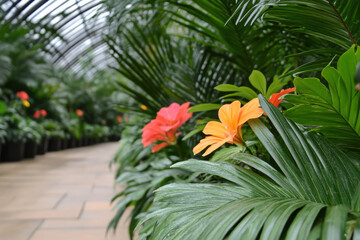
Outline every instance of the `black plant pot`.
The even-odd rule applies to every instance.
[[[87,138],[83,138],[83,146],[89,146],[89,139]]]
[[[0,161],[1,161],[2,147],[2,143],[0,141]]]
[[[37,150],[37,145],[35,141],[27,141],[25,144],[24,154],[24,158],[34,158],[36,156]]]
[[[47,138],[43,138],[40,143],[40,144],[37,145],[37,153],[38,155],[42,155],[46,153],[48,149],[48,145],[49,139]]]
[[[75,147],[80,147],[81,145],[81,140],[79,139],[75,139]]]
[[[114,142],[116,142],[120,140],[120,137],[116,135],[113,135],[109,136],[109,141]]]
[[[62,139],[61,142],[61,149],[63,150],[68,148],[68,139]]]
[[[3,146],[2,150],[1,161],[4,162],[11,162],[20,161],[24,156],[24,148],[25,146],[23,141],[13,142],[9,141]]]
[[[49,140],[48,147],[48,151],[57,151],[61,150],[61,139],[59,138],[50,138]]]
[[[76,146],[76,139],[74,138],[70,138],[68,141],[68,148],[75,148]]]

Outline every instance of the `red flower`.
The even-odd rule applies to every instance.
[[[290,88],[285,90],[283,89],[278,93],[272,94],[268,100],[271,103],[276,107],[280,106],[279,105],[283,100],[282,96],[291,92],[294,92],[295,90],[295,88]]]
[[[45,117],[47,116],[47,111],[43,109],[41,109],[40,112],[41,115]]]
[[[171,144],[176,144],[176,137],[182,133],[175,133],[183,124],[185,122],[191,118],[192,113],[187,113],[190,103],[188,102],[181,105],[173,103],[168,107],[161,108],[157,115],[156,119],[152,120],[141,130],[143,131],[142,138],[143,138],[142,142],[145,148],[156,141],[162,141],[164,142],[153,146],[152,151],[154,153]]]
[[[24,101],[28,100],[29,96],[28,95],[25,91],[20,91],[16,93],[17,98],[18,97],[23,101]]]
[[[84,113],[81,109],[77,109],[76,112],[77,116],[81,117],[85,114]]]
[[[34,112],[33,116],[36,120],[37,119],[41,116],[41,112],[42,111],[38,110]]]
[[[121,116],[119,114],[116,118],[116,120],[120,123],[123,121]]]

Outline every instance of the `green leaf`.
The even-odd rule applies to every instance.
[[[329,65],[322,70],[322,75],[328,84],[329,89],[317,79],[304,79],[296,78],[294,82],[299,96],[297,97],[285,97],[289,102],[298,105],[285,112],[285,115],[298,123],[306,125],[314,130],[323,134],[339,146],[351,151],[358,152],[360,149],[360,144],[354,144],[360,142],[360,92],[355,90],[355,85],[354,81],[356,66],[360,60],[360,51],[355,51],[354,45],[340,57],[337,70]]]
[[[220,149],[222,150],[217,151],[214,155],[210,160],[211,161],[217,162],[218,161],[222,161],[225,159],[230,159],[231,157],[236,155],[240,153],[245,151],[246,149],[245,147],[241,146],[231,146],[231,147]]]
[[[188,113],[195,112],[209,111],[213,110],[217,110],[223,105],[217,104],[200,104],[196,105],[192,107],[191,108],[188,112]]]
[[[217,86],[214,88],[218,91],[226,92],[230,92],[241,91],[242,89],[242,87],[234,86],[236,85],[226,84],[222,84]]]
[[[257,70],[253,70],[253,71],[249,77],[250,83],[258,90],[264,95],[266,95],[266,87],[267,89],[266,79],[264,75],[259,71]]]
[[[330,104],[332,103],[331,97],[329,91],[326,86],[321,83],[319,79],[315,78],[309,78],[303,79],[296,77],[294,80],[294,84],[296,88],[296,91],[300,94],[305,94],[314,95],[319,97],[325,101]]]
[[[248,100],[251,100],[257,97],[257,95],[255,91],[248,87],[239,87],[239,90],[238,88],[237,92],[226,95],[220,98],[222,98],[223,99],[231,97],[236,97],[236,96],[240,97],[245,98]]]
[[[357,187],[355,192],[354,193],[352,200],[352,205],[351,203],[352,209],[353,209],[358,212],[360,211],[360,182]]]
[[[332,206],[327,209],[323,225],[322,232],[322,240],[339,240],[343,239],[346,221],[347,220],[348,208],[342,205],[338,205],[336,206]]]
[[[266,98],[268,98],[273,94],[278,92],[293,78],[289,77],[280,78],[276,76],[275,75],[273,82],[272,82],[267,90]]]
[[[303,105],[298,105],[286,111],[284,115],[289,118],[296,122],[306,125],[321,126],[325,125],[335,127],[335,128],[341,125],[347,124],[345,120],[335,112],[330,109],[322,107],[323,106],[302,104]],[[314,117],[308,117],[312,115]]]
[[[7,107],[4,101],[0,101],[0,115],[4,114],[7,110]]]

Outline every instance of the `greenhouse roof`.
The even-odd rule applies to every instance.
[[[107,24],[106,18],[108,14],[102,6],[102,0],[1,0],[0,8],[3,23],[9,23],[19,25],[26,24],[39,27],[38,31],[31,32],[34,38],[38,37],[39,33],[44,35],[47,31],[47,37],[49,41],[46,45],[46,50],[50,53],[49,56],[53,62],[58,64],[68,69],[70,68],[77,71],[81,68],[82,59],[87,56],[89,52],[92,59],[92,63],[97,66],[98,69],[106,67],[110,60],[107,53],[107,47],[103,40],[103,34],[106,34]]]

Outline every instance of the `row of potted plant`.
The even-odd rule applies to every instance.
[[[109,140],[117,140],[117,134],[121,129],[117,126],[112,126],[112,131],[105,121],[102,125],[98,124],[91,124],[86,122],[83,117],[84,113],[80,108],[67,114],[61,121],[55,119],[49,118],[46,109],[37,109],[30,117],[28,112],[30,106],[28,93],[22,91],[18,91],[11,100],[6,102],[0,101],[0,158],[2,162],[9,161],[18,161],[24,158],[32,158],[39,154],[44,154],[48,151],[56,151],[64,149],[85,146]]]
[[[94,132],[90,135],[82,135],[79,137],[74,136],[74,135],[61,130],[51,131],[44,129],[43,130],[41,125],[31,129],[29,127],[32,123],[35,127],[36,122],[30,120],[30,124],[20,130],[8,129],[8,131],[4,131],[4,124],[0,123],[0,132],[1,136],[0,147],[0,162],[10,162],[19,161],[25,158],[33,158],[37,155],[42,155],[49,152],[92,145],[108,141],[119,140],[116,136],[110,134],[109,128],[105,126],[90,126],[99,130],[99,132]],[[37,132],[38,129],[42,129],[43,133]],[[54,123],[48,123],[49,126]]]

